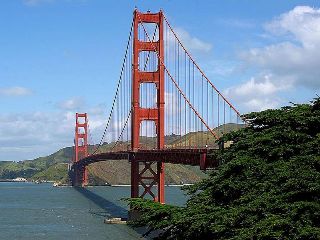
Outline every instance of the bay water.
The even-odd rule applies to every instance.
[[[78,189],[70,187],[54,187],[48,183],[39,184],[29,183],[16,183],[0,182],[0,239],[7,240],[23,239],[27,240],[48,239],[75,239],[79,240],[88,239],[92,240],[109,239],[143,239],[141,232],[134,229],[126,225],[110,224],[104,224],[104,219],[110,217],[127,217],[127,204],[120,199],[130,197],[130,186],[113,187],[107,186],[80,188]],[[183,205],[187,199],[180,187],[166,187],[166,204]]]

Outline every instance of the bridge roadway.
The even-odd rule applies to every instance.
[[[112,160],[128,160],[129,162],[134,161],[144,162],[145,161],[149,162],[152,161],[161,161],[165,163],[182,164],[186,165],[199,166],[201,170],[205,170],[208,168],[213,168],[219,165],[214,153],[217,149],[164,149],[162,150],[140,150],[135,152],[131,151],[126,151],[108,152],[90,155],[86,157],[81,159],[73,164],[72,168],[82,168],[96,162]]]

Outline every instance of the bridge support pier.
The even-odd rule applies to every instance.
[[[143,198],[148,195],[155,201],[162,203],[166,202],[164,197],[165,193],[164,170],[164,163],[160,161],[159,162],[147,161],[135,160],[134,157],[131,161],[131,197],[136,198],[140,197]],[[156,185],[157,187],[157,194],[153,190]]]
[[[88,185],[88,170],[86,165],[83,170],[82,181],[82,187],[84,187]]]
[[[164,199],[165,193],[165,181],[164,166],[164,162],[158,162],[157,165],[157,171],[159,176],[158,189],[158,201],[163,204],[165,203],[165,197]]]
[[[84,167],[77,167],[73,169],[73,173],[71,177],[72,186],[83,187],[87,186],[88,184],[88,175],[87,168],[86,166]]]

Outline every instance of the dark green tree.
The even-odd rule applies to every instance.
[[[160,231],[159,239],[286,239],[320,239],[320,97],[308,104],[296,104],[278,109],[251,113],[244,116],[248,124],[247,128],[225,135],[223,140],[233,140],[234,144],[229,148],[216,154],[222,164],[215,170],[210,173],[208,178],[193,186],[186,188],[190,197],[185,207],[177,207],[155,203],[151,201],[136,199],[130,200],[130,204],[142,214],[140,219],[131,223],[135,226],[147,226],[150,231]]]

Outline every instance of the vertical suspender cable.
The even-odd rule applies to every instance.
[[[177,122],[179,138],[179,149],[181,145],[181,128],[180,123],[181,111],[181,107],[180,102],[181,104],[181,98],[178,92],[177,91],[178,99],[178,109],[179,109],[178,113],[178,117]],[[178,84],[180,87],[180,55],[179,46],[177,43],[177,78]]]
[[[219,94],[217,94],[218,100],[217,98],[218,103],[217,108],[218,106],[217,111],[218,115],[217,126],[218,127],[220,132],[221,132],[220,125],[220,105]]]
[[[207,80],[207,122],[209,125],[209,84]],[[206,133],[207,143],[206,141],[206,146],[207,148],[209,137],[208,139],[209,135],[209,134]]]
[[[188,132],[190,133],[189,136],[190,134],[189,141],[189,150],[190,148],[190,144],[192,143],[190,143],[192,135],[191,126],[191,116],[190,112],[191,114],[190,108],[188,108]],[[188,81],[189,89],[188,87],[189,93],[189,97],[191,100],[190,86],[191,82],[190,81],[190,59],[189,57],[188,68]]]
[[[93,153],[94,154],[98,151],[102,144],[104,140],[107,133],[108,128],[110,124],[111,122],[112,124],[112,118],[111,120],[114,111],[115,103],[116,100],[118,96],[119,86],[122,80],[122,76],[127,59],[130,42],[132,39],[132,33],[134,24],[133,20],[132,22],[130,31],[126,48],[125,55],[124,57],[121,71],[117,86],[115,95],[113,101],[111,109],[107,122],[106,126],[103,133],[100,141]]]
[[[184,111],[184,115],[185,119],[184,124],[185,129],[184,133],[185,137],[183,138],[185,138],[185,142],[184,145],[186,149],[187,145],[187,141],[186,143],[187,139],[187,104],[185,100],[184,103],[185,101]],[[188,92],[187,89],[187,75],[186,77],[187,73],[186,52],[185,53],[185,71],[184,78],[185,86],[185,90],[186,94]]]
[[[202,91],[201,96],[201,104],[202,108],[201,113],[202,111],[202,116],[204,116],[204,101],[203,103],[204,95],[204,88],[203,83],[204,85],[203,75],[201,75],[201,87]],[[201,146],[203,146],[203,141],[204,135],[203,128],[203,124],[201,124]]]
[[[226,118],[225,114],[226,116],[225,102],[224,100],[223,104],[224,102],[224,117],[223,115],[224,119],[224,125],[223,130],[224,128],[224,133],[225,135],[226,127],[226,120],[225,122]]]

